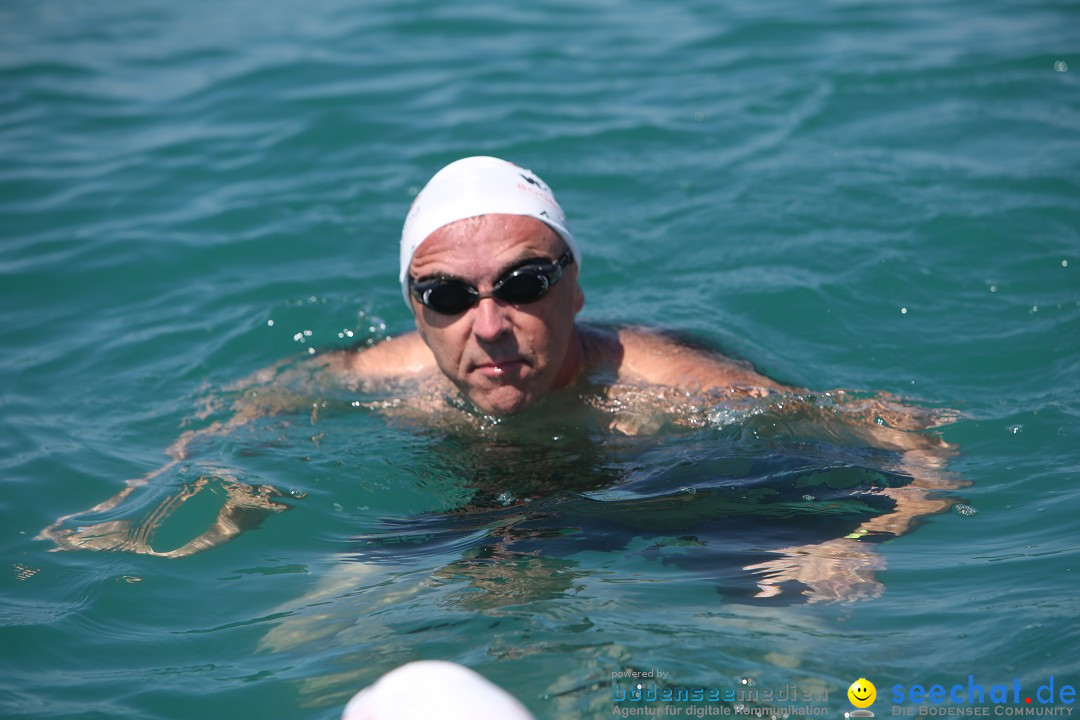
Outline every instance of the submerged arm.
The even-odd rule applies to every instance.
[[[936,494],[940,491],[961,487],[962,483],[948,473],[946,464],[956,448],[933,435],[918,432],[951,420],[951,416],[939,416],[900,404],[887,395],[855,402],[848,410],[854,411],[847,419],[855,433],[869,446],[898,452],[900,456],[892,470],[911,478],[909,483],[896,487],[887,487],[877,491],[895,501],[892,510],[864,521],[849,535],[821,543],[776,549],[779,558],[746,567],[763,575],[758,582],[760,598],[781,594],[780,583],[795,581],[809,588],[804,592],[811,602],[853,600],[878,596],[883,588],[873,574],[885,567],[884,559],[864,539],[897,536],[909,531],[922,518],[948,509],[954,501]]]
[[[228,469],[214,468],[164,499],[140,521],[125,519],[102,522],[75,528],[65,527],[66,523],[80,516],[111,511],[127,502],[135,491],[171,471],[192,456],[194,448],[203,440],[224,436],[261,418],[312,407],[310,395],[290,389],[293,385],[310,383],[313,375],[320,374],[339,380],[361,382],[365,375],[356,371],[356,359],[368,352],[337,351],[313,358],[293,367],[282,361],[254,373],[231,388],[237,395],[227,420],[216,421],[202,429],[185,431],[166,451],[169,461],[140,477],[129,479],[117,494],[89,509],[61,517],[41,532],[37,538],[54,541],[56,550],[119,550],[165,557],[184,557],[221,545],[244,531],[258,526],[269,515],[289,509],[289,505],[276,501],[286,496],[270,485],[253,485],[242,482]],[[218,488],[224,488],[225,498],[212,525],[195,538],[178,548],[159,552],[152,547],[153,534],[179,507],[200,493]],[[378,363],[368,360],[365,369],[378,378]]]
[[[160,502],[140,524],[126,519],[102,522],[73,529],[63,526],[70,520],[83,515],[110,511],[124,504],[134,491],[170,471],[191,457],[194,447],[202,440],[226,435],[259,419],[305,408],[313,408],[310,392],[315,375],[360,387],[384,381],[420,375],[428,371],[433,363],[415,332],[378,344],[361,352],[342,350],[327,353],[290,367],[290,360],[280,361],[249,376],[229,389],[238,393],[227,420],[214,422],[202,429],[186,431],[165,451],[170,458],[165,464],[137,478],[130,479],[116,495],[89,509],[61,517],[40,533],[37,538],[52,540],[56,545],[55,550],[119,550],[172,558],[185,557],[223,544],[246,530],[256,527],[269,515],[289,509],[288,505],[277,501],[286,496],[271,485],[253,485],[242,482],[228,469],[214,468]],[[211,491],[218,486],[224,489],[225,500],[211,526],[195,538],[178,548],[168,551],[156,551],[151,544],[155,530],[182,505],[203,491]],[[301,384],[301,391],[289,389]],[[312,409],[312,422],[317,411]]]
[[[229,470],[217,468],[164,499],[139,523],[126,519],[102,522],[76,528],[64,527],[65,523],[80,516],[110,511],[122,505],[138,489],[172,470],[190,457],[193,446],[203,439],[227,434],[261,417],[268,416],[287,408],[289,398],[272,391],[273,384],[280,381],[285,360],[260,371],[239,382],[234,389],[242,392],[232,407],[233,413],[227,421],[215,421],[203,429],[186,431],[166,450],[169,460],[161,466],[139,477],[129,479],[117,494],[88,509],[61,517],[39,533],[37,539],[53,540],[56,550],[119,550],[165,557],[183,557],[220,545],[245,530],[257,526],[269,514],[290,509],[287,505],[272,500],[284,496],[270,485],[255,486],[241,482]],[[227,494],[215,520],[207,530],[181,547],[165,552],[154,550],[151,544],[155,530],[183,504],[211,486],[210,479],[218,479]],[[256,389],[272,388],[261,397]]]
[[[806,586],[811,601],[850,599],[877,595],[882,590],[873,573],[884,567],[884,559],[863,538],[900,535],[910,530],[919,519],[949,508],[951,501],[935,493],[962,485],[945,470],[954,448],[934,435],[921,432],[955,419],[947,413],[937,413],[902,404],[887,394],[865,399],[840,390],[827,395],[834,405],[832,414],[819,407],[804,418],[815,431],[840,430],[839,434],[862,445],[899,453],[893,470],[912,479],[906,485],[878,490],[894,502],[891,512],[865,520],[849,535],[822,543],[776,549],[779,558],[746,567],[761,574],[759,596],[772,596],[781,593],[780,583],[794,580]],[[620,379],[669,387],[689,393],[709,393],[722,404],[730,398],[767,397],[774,393],[792,393],[797,405],[806,410],[805,390],[785,386],[755,371],[752,367],[668,334],[634,328],[620,328],[607,339],[608,356],[616,356]],[[632,435],[636,429],[624,421],[614,427]],[[843,427],[826,427],[837,422]]]

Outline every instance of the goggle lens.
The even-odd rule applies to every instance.
[[[477,301],[474,294],[470,292],[471,288],[464,283],[456,281],[443,281],[425,290],[422,296],[418,298],[426,306],[442,314],[457,314],[472,306]]]
[[[551,284],[548,275],[537,272],[535,268],[517,270],[499,283],[492,293],[498,298],[514,304],[527,304],[538,300],[545,295]]]

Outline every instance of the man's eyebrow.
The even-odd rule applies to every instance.
[[[527,249],[523,251],[519,258],[507,264],[496,276],[501,277],[506,274],[523,266],[534,264],[550,264],[557,263],[560,256],[570,252],[569,248],[563,244],[564,250],[555,250],[553,255],[531,249]]]
[[[556,262],[549,257],[541,254],[539,255],[529,252],[510,262],[495,275],[495,281],[513,271],[522,267],[537,264],[550,264]],[[415,278],[415,282],[438,279],[443,280],[453,280],[462,282],[471,285],[471,282],[455,274],[442,272],[434,272],[423,276]]]
[[[549,264],[555,262],[549,257],[542,255],[527,254],[510,263],[496,275],[500,277],[523,266],[538,264]]]
[[[453,274],[444,272],[434,272],[414,278],[410,275],[410,279],[415,282],[420,282],[437,279],[444,280],[454,280],[469,284],[469,282],[463,278]]]

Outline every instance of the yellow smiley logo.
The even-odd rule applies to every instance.
[[[864,678],[860,678],[849,687],[847,694],[851,704],[858,708],[866,708],[872,704],[876,698],[876,688],[872,683]]]

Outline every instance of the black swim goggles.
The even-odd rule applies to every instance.
[[[423,305],[441,314],[454,315],[462,313],[478,304],[481,299],[490,297],[517,305],[528,304],[538,301],[561,279],[564,268],[573,263],[573,255],[568,249],[555,262],[530,261],[508,271],[495,282],[490,293],[481,294],[475,287],[459,279],[444,277],[415,280],[410,279],[409,287],[412,295]]]

